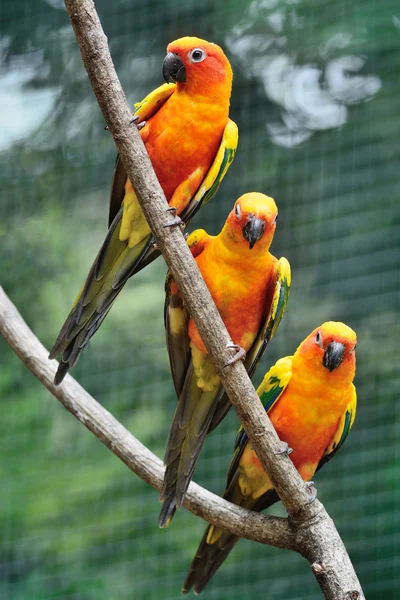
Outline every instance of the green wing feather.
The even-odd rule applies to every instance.
[[[191,358],[188,331],[188,325],[190,316],[171,274],[168,272],[165,284],[166,295],[164,309],[164,319],[166,331],[166,339],[172,377],[178,399],[181,394],[186,375],[188,370]],[[187,238],[187,243],[191,250],[193,255],[196,256],[201,253],[207,240],[211,238],[203,229],[197,229]]]
[[[274,365],[270,369],[266,374],[262,382],[258,388],[257,393],[267,413],[268,413],[278,400],[290,381],[291,374],[292,356],[288,356],[281,359]],[[226,488],[228,490],[236,476],[238,465],[248,439],[247,434],[241,424],[236,438],[235,443],[233,456],[228,470]]]
[[[167,468],[160,497],[164,502],[160,515],[159,524],[162,528],[168,526],[176,510],[180,506],[196,464],[214,411],[215,399],[218,390],[204,393],[197,385],[197,380],[193,367],[188,333],[189,313],[184,304],[178,289],[170,273],[168,273],[166,281],[165,321],[167,346],[170,362],[171,371],[176,392],[179,399],[168,439],[164,462]],[[192,233],[187,241],[193,256],[199,255],[203,250],[207,241],[213,238],[200,228]]]
[[[196,594],[200,593],[227,557],[239,538],[225,531],[209,525],[206,530],[191,564],[187,577],[184,583],[182,591],[187,594],[193,586]],[[256,511],[261,511],[278,501],[279,497],[274,489],[268,491],[256,500],[249,498],[244,498],[237,483],[238,477],[238,464],[248,439],[243,427],[240,427],[236,440],[234,454],[229,469],[227,479],[227,487],[224,494],[224,498],[234,503]],[[267,413],[277,401],[288,384],[291,374],[292,356],[279,360],[267,373],[257,391]]]
[[[199,187],[194,197],[183,211],[180,216],[187,223],[200,208],[210,200],[217,191],[223,179],[235,156],[238,143],[238,126],[229,118],[223,133],[220,145],[215,158],[202,183]]]
[[[256,338],[247,354],[244,364],[250,378],[253,376],[262,356],[271,340],[275,334],[286,309],[290,292],[291,276],[291,272],[290,265],[286,258],[282,257],[278,262],[275,288],[271,304],[266,318],[262,324]],[[226,394],[223,394],[220,400],[212,421],[210,427],[210,431],[216,428],[221,421],[225,417],[231,406],[229,399]]]
[[[356,413],[357,401],[356,388],[352,383],[352,396],[339,422],[338,428],[330,444],[326,449],[324,454],[317,467],[317,472],[326,463],[330,461],[345,441],[350,431],[355,419]]]

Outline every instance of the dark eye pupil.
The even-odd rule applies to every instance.
[[[198,50],[193,52],[193,59],[198,60],[202,57],[202,55],[201,51]]]
[[[320,333],[318,332],[316,336],[316,341],[319,342],[320,340]]]

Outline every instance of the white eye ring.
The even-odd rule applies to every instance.
[[[318,331],[315,337],[315,343],[323,349],[322,338],[320,331]]]
[[[235,214],[238,219],[242,218],[241,217],[241,209],[240,204],[236,204],[235,209]]]
[[[203,50],[199,48],[196,48],[189,52],[189,59],[194,63],[199,63],[206,59],[206,54]]]

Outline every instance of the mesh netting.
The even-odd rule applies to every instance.
[[[274,197],[281,211],[272,253],[289,258],[293,270],[292,293],[285,318],[254,379],[257,385],[273,361],[292,352],[312,328],[326,320],[343,320],[358,332],[356,385],[360,402],[355,425],[342,450],[316,477],[319,496],[334,519],[348,549],[369,600],[400,597],[400,411],[398,366],[399,310],[399,70],[400,16],[397,3],[371,0],[268,0],[212,2],[139,0],[97,0],[97,7],[121,81],[132,104],[162,82],[161,65],[167,43],[183,35],[196,35],[219,43],[227,52],[235,72],[231,115],[240,127],[238,154],[217,196],[190,224],[216,234],[237,197],[247,191],[262,191]],[[3,342],[1,349],[0,389],[1,405],[0,599],[5,600],[179,599],[181,586],[205,524],[182,509],[167,532],[157,528],[158,495],[130,472],[39,385]],[[1,283],[39,338],[50,348],[105,235],[108,198],[115,153],[87,79],[62,0],[15,0],[1,3],[0,71]],[[166,268],[161,258],[129,283],[72,374],[151,450],[162,456],[176,401],[165,347],[163,321],[163,284]],[[263,596],[276,600],[314,600],[322,596],[305,560],[294,554],[242,540],[203,594],[205,598],[225,600]],[[196,481],[221,494],[238,424],[232,411],[216,432],[208,438],[195,475]],[[284,515],[280,505],[271,512]]]

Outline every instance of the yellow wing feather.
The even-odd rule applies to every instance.
[[[135,111],[134,116],[139,116],[139,122],[144,121],[148,119],[157,112],[164,102],[173,94],[176,89],[176,84],[172,83],[165,83],[151,92],[141,101],[134,104]]]

